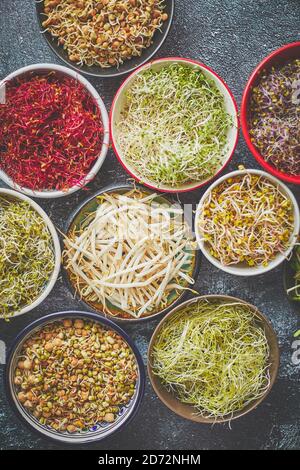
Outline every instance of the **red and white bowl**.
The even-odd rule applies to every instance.
[[[274,66],[278,66],[283,65],[291,60],[300,58],[300,41],[288,44],[274,51],[264,59],[262,61],[255,69],[252,73],[245,88],[242,99],[240,117],[242,131],[246,142],[252,154],[261,166],[267,171],[278,178],[289,183],[300,184],[300,176],[290,175],[278,170],[272,165],[268,163],[260,153],[252,142],[250,137],[248,124],[250,99],[251,99],[252,90],[258,83],[260,75],[263,70],[267,70]]]
[[[234,152],[238,139],[238,111],[236,103],[232,93],[227,85],[212,69],[201,63],[190,59],[174,57],[169,57],[155,60],[147,63],[136,70],[126,79],[118,90],[113,101],[110,113],[110,131],[111,139],[114,151],[118,159],[129,175],[139,182],[152,189],[157,191],[174,193],[177,192],[185,192],[193,190],[202,186],[209,182],[223,170],[230,160]],[[137,75],[149,69],[158,70],[166,66],[179,63],[183,63],[193,68],[199,69],[215,82],[216,85],[224,97],[225,106],[226,110],[232,118],[233,124],[231,128],[228,132],[228,143],[223,163],[213,177],[199,181],[188,182],[177,187],[169,185],[160,185],[138,173],[134,167],[126,160],[120,147],[118,141],[118,125],[123,110],[126,105],[126,95]]]

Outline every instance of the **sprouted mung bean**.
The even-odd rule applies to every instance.
[[[229,416],[243,409],[249,404],[263,396],[269,386],[269,346],[264,330],[249,306],[238,302],[221,303],[217,301],[210,301],[202,300],[179,310],[168,318],[160,330],[153,346],[152,363],[154,373],[159,376],[165,386],[176,395],[182,403],[194,405],[195,413],[207,417],[220,418]]]
[[[249,122],[251,139],[253,143],[257,148],[264,159],[271,164],[277,169],[285,173],[293,175],[300,175],[300,63],[300,59],[296,59],[280,67],[273,67],[268,71],[263,71],[258,83],[253,89],[250,104],[250,118]]]
[[[156,31],[161,29],[164,22],[168,19],[168,15],[165,11],[165,1],[160,0],[56,0],[44,0],[46,18],[43,22],[43,26],[58,42],[66,51],[70,60],[80,65],[91,66],[95,65],[105,68],[121,65],[125,61],[132,58],[141,56],[142,52],[152,44],[153,37]]]
[[[198,227],[200,235],[209,248],[210,254],[221,262],[225,266],[244,262],[248,267],[265,266],[280,253],[284,253],[290,245],[290,240],[294,225],[293,205],[290,199],[272,182],[264,177],[248,173],[229,178],[211,190],[200,211],[198,222]]]
[[[18,312],[35,301],[41,295],[53,272],[55,263],[52,237],[43,219],[30,205],[27,201],[14,201],[1,196],[0,203],[0,316],[6,318]]]
[[[224,98],[213,80],[208,77],[199,69],[183,64],[164,65],[160,70],[149,69],[138,74],[126,94],[126,103],[117,126],[117,141],[123,157],[137,172],[140,178],[150,180],[158,185],[170,185],[174,187],[188,182],[201,181],[212,177],[219,170],[223,163],[227,148],[227,138],[228,132],[232,125],[232,120],[225,108]]]
[[[164,205],[156,202],[157,194],[146,194],[134,189],[123,194],[109,193],[98,197],[98,208],[87,217],[80,227],[73,229],[65,239],[64,263],[73,284],[80,296],[88,302],[101,304],[101,308],[113,315],[138,318],[146,314],[162,309],[168,305],[170,292],[179,292],[195,282],[189,273],[193,265],[195,244],[191,236],[188,225],[184,220],[182,208]],[[117,313],[113,307],[117,307]]]
[[[137,375],[137,366],[134,354],[126,342],[115,332],[105,328],[97,323],[78,318],[78,319],[63,319],[44,326],[27,339],[22,346],[14,373],[14,383],[18,399],[24,408],[29,412],[43,425],[47,425],[59,432],[75,433],[89,430],[94,426],[106,422],[111,423],[115,421],[122,406],[126,406],[135,394]]]

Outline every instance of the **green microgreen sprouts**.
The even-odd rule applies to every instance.
[[[206,76],[201,70],[180,64],[172,64],[157,70],[150,69],[137,75],[133,83],[127,92],[126,103],[117,127],[117,136],[118,144],[125,160],[136,170],[141,179],[147,179],[159,185],[169,185],[173,187],[186,183],[202,181],[212,177],[221,167],[226,154],[228,132],[232,124],[232,119],[226,111],[223,95],[216,86],[214,81]]]

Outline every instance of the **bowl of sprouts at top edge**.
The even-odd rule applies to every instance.
[[[110,130],[113,148],[119,160],[127,172],[139,182],[155,190],[169,192],[180,192],[189,191],[204,185],[219,173],[229,161],[234,151],[238,137],[237,107],[233,96],[228,87],[219,76],[205,65],[190,59],[172,57],[155,60],[143,66],[127,78],[115,95],[110,114]]]
[[[286,260],[284,270],[284,275],[283,279],[284,283],[284,288],[286,292],[288,299],[292,302],[300,313],[300,244],[297,243],[293,251],[291,256]]]
[[[172,23],[175,4],[174,0],[100,0],[79,1],[67,0],[62,1],[54,0],[36,1],[36,10],[40,29],[46,41],[55,54],[69,66],[81,73],[101,78],[119,76],[131,72],[152,58],[162,45],[167,37]]]
[[[261,274],[271,270],[284,261],[290,254],[297,240],[300,221],[298,204],[293,194],[285,184],[271,175],[260,170],[250,169],[241,169],[224,175],[214,182],[204,194],[200,201],[196,211],[195,226],[196,237],[200,248],[207,259],[218,268],[228,273],[243,276],[248,276]]]
[[[93,86],[83,77],[69,68],[53,64],[35,64],[17,70],[0,82],[0,93],[4,95],[4,103],[0,105],[1,144],[0,149],[0,178],[11,187],[31,197],[46,198],[55,198],[69,195],[82,188],[94,178],[105,160],[109,143],[109,134],[108,115],[103,101]]]
[[[300,128],[299,124],[300,118],[300,41],[283,46],[274,51],[261,62],[253,72],[249,79],[244,92],[241,107],[241,125],[246,142],[253,155],[263,168],[273,175],[289,183],[300,184]]]

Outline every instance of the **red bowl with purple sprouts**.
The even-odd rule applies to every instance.
[[[248,81],[243,94],[240,115],[242,131],[248,147],[255,158],[263,168],[276,177],[289,183],[300,184],[300,128],[299,124],[300,114],[300,40],[286,45],[274,51],[263,60],[252,73]]]

